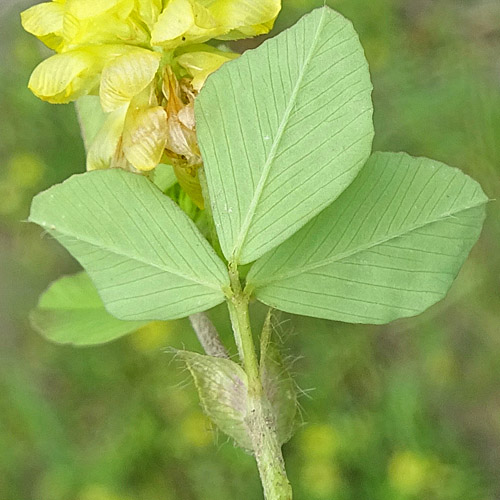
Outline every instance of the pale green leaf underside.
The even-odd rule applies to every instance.
[[[363,50],[351,23],[337,13],[326,7],[314,11],[300,20],[295,26],[224,66],[209,78],[196,102],[197,131],[204,161],[215,222],[224,256],[241,264],[251,262],[286,239],[327,206],[350,184],[369,157],[373,135],[371,94],[372,86]]]
[[[432,160],[411,157],[401,153],[375,153],[356,180],[335,202],[285,243],[256,262],[248,276],[248,282],[258,299],[271,306],[288,312],[354,323],[386,323],[398,318],[416,315],[444,297],[480,233],[487,200],[478,183],[458,170]]]
[[[183,317],[210,308],[224,301],[223,289],[229,282],[227,271],[223,264],[192,222],[171,199],[164,195],[146,178],[118,169],[111,169],[78,175],[36,196],[32,205],[30,220],[40,225],[61,242],[88,272],[109,312],[118,318],[128,320],[168,320]]]
[[[85,148],[88,151],[94,139],[104,123],[107,115],[102,110],[99,97],[88,95],[79,98],[75,103],[78,119]]]
[[[33,325],[42,335],[54,342],[81,346],[105,343],[132,332],[145,325],[145,322],[119,320],[107,312],[92,282],[86,273],[82,272],[76,275],[64,277],[51,284],[42,295],[36,308],[31,313],[30,318]]]

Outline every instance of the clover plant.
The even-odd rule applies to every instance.
[[[114,340],[153,320],[167,321],[189,316],[206,354],[176,351],[193,376],[204,411],[219,428],[256,459],[266,500],[290,500],[292,493],[280,447],[293,436],[297,406],[295,384],[283,364],[273,337],[273,310],[351,323],[381,324],[420,313],[444,297],[480,233],[488,200],[478,184],[460,171],[433,160],[400,153],[372,152],[373,128],[370,74],[363,50],[352,24],[327,6],[313,11],[291,28],[239,56],[219,43],[269,32],[280,9],[279,0],[56,0],[29,8],[22,16],[24,27],[57,52],[34,69],[29,86],[38,97],[57,104],[76,101],[87,151],[87,171],[47,190],[34,198],[29,219],[59,241],[81,264],[85,272],[61,278],[46,290],[31,318],[36,328],[51,341],[83,346]],[[229,310],[238,358],[230,356],[205,312],[224,302]],[[270,309],[256,350],[248,308],[250,301],[260,301]]]

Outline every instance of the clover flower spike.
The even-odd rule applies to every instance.
[[[54,0],[33,6],[21,14],[23,27],[57,53],[38,65],[32,73],[28,86],[37,97],[52,103],[68,103],[87,95],[97,95],[107,118],[88,151],[87,166],[89,170],[113,167],[127,168],[133,171],[150,171],[163,159],[173,164],[181,184],[198,205],[203,205],[199,195],[193,193],[192,184],[197,185],[196,172],[201,163],[195,130],[193,101],[209,75],[237,55],[205,44],[209,39],[232,40],[268,33],[281,8],[281,0]]]

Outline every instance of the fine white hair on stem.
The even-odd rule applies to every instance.
[[[203,312],[190,315],[189,319],[201,345],[207,354],[214,357],[229,359],[229,355],[220,338],[218,332],[206,313]]]

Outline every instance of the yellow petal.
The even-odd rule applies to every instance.
[[[281,0],[199,0],[200,4],[207,6],[218,22],[226,27],[228,33],[217,38],[223,39],[235,39],[255,36],[269,32],[273,25],[275,20],[281,9]]]
[[[67,12],[66,12],[64,16],[63,25],[63,37],[65,44],[65,48],[71,48],[78,45],[78,35],[80,30],[81,24],[77,17]]]
[[[171,0],[163,11],[153,29],[151,36],[151,41],[153,45],[163,44],[174,41],[185,34],[194,24],[194,15],[190,0]]]
[[[62,41],[63,22],[64,12],[64,6],[60,4],[52,2],[37,4],[21,13],[21,21],[24,29],[38,38],[50,48],[57,49],[60,45]]]
[[[239,54],[221,51],[207,45],[200,45],[195,48],[178,56],[176,60],[180,66],[184,68],[192,78],[192,85],[194,89],[198,91],[201,89],[209,75],[218,69],[226,62],[239,57]]]
[[[117,44],[137,45],[141,46],[147,44],[149,39],[149,35],[146,28],[137,16],[132,13],[128,16],[123,17],[123,13],[118,7],[97,17],[81,19],[68,12],[64,16],[63,36],[64,40],[64,50],[70,50],[82,45]]]
[[[206,30],[221,29],[220,25],[217,21],[213,16],[209,9],[199,3],[195,0],[191,0],[192,7],[194,16],[194,25],[198,28]]]
[[[99,60],[90,52],[82,50],[76,50],[67,53],[54,55],[41,63],[36,67],[31,76],[28,86],[37,97],[52,103],[67,103],[72,101],[83,95],[87,94],[95,88],[98,82]]]
[[[135,8],[135,0],[68,0],[64,20],[64,50],[70,50],[82,45],[115,44],[123,44],[145,46],[149,40],[149,30]],[[159,0],[150,0],[150,2]]]
[[[67,0],[66,5],[67,12],[72,15],[81,20],[90,18],[94,18],[117,8],[121,10],[124,16],[128,15],[134,7],[133,0]]]
[[[100,89],[99,93],[103,110],[107,112],[112,111],[131,101],[131,99],[141,92],[150,84],[154,77],[159,66],[161,55],[157,53],[144,49],[136,49],[128,53],[119,57],[106,66],[102,72]]]
[[[206,41],[220,34],[227,32],[225,28],[220,26],[211,14],[209,10],[193,0],[170,0],[166,7],[160,16],[152,31],[151,42],[154,45],[160,45],[165,48],[177,48],[179,45]]]
[[[159,106],[147,108],[139,108],[131,106],[127,115],[125,123],[122,146],[126,158],[137,170],[146,171],[151,170],[157,166],[160,161],[164,151],[167,138],[167,119],[165,110]]]
[[[123,166],[123,160],[121,157],[119,148],[128,106],[126,105],[109,114],[106,120],[94,139],[89,149],[87,156],[87,170],[93,170],[104,169],[117,166]]]
[[[161,0],[136,0],[138,13],[141,18],[147,25],[151,30],[157,21],[163,7]]]

